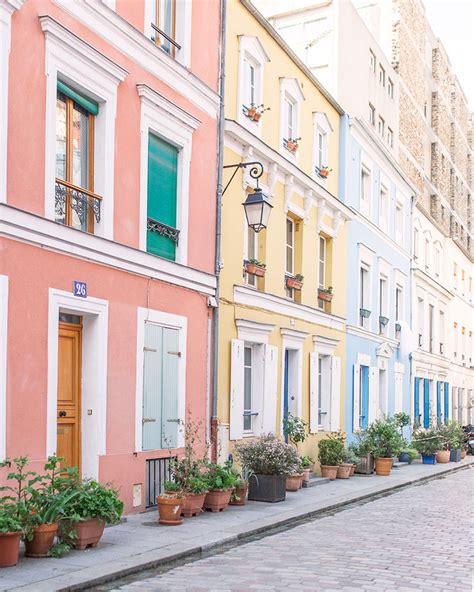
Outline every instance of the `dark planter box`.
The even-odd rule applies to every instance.
[[[461,460],[461,450],[460,448],[458,449],[452,449],[450,452],[450,462],[460,462]]]
[[[398,460],[401,462],[411,464],[411,455],[405,452],[400,453]]]
[[[369,454],[360,457],[359,462],[356,467],[355,472],[361,474],[365,474],[369,475],[373,473],[375,469],[375,465],[373,455]]]
[[[271,502],[272,503],[284,501],[286,498],[286,477],[279,475],[266,475],[258,474],[256,475],[251,475],[249,479],[249,485],[248,500],[267,502]]]

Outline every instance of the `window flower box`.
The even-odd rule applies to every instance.
[[[266,270],[266,265],[258,260],[252,259],[244,262],[244,268],[246,273],[259,277],[264,277]]]
[[[328,302],[331,302],[334,294],[333,293],[333,289],[331,285],[330,287],[326,288],[319,288],[318,291],[318,299]]]
[[[253,103],[248,107],[244,105],[244,112],[247,117],[253,121],[258,122],[265,111],[270,110],[270,107],[265,108],[263,104],[257,106]]]
[[[380,315],[379,318],[379,322],[382,327],[383,327],[387,326],[389,322],[389,318],[382,315]]]
[[[398,333],[402,332],[401,331],[401,325],[400,323],[396,323],[395,326],[395,331]]]
[[[302,139],[300,138],[289,138],[284,140],[284,145],[287,150],[293,154],[297,152],[299,146],[298,142]]]
[[[318,167],[316,165],[315,169],[318,176],[324,179],[327,179],[329,175],[329,173],[333,170],[326,166]]]
[[[302,289],[304,279],[302,275],[298,274],[294,276],[286,276],[286,284],[287,288],[292,289],[299,291]]]
[[[363,318],[369,318],[371,314],[371,311],[367,309],[363,308],[360,308],[360,316]]]

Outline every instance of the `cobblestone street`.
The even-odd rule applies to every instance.
[[[411,487],[398,493],[315,520],[285,531],[182,566],[162,574],[135,581],[102,588],[124,592],[141,591],[205,592],[292,591],[324,591],[349,590],[398,591],[421,590],[459,592],[472,592],[472,560],[469,548],[472,541],[473,470],[469,469],[423,485]]]

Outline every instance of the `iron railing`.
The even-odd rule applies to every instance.
[[[146,459],[146,508],[156,507],[157,505],[156,497],[163,493],[165,482],[171,480],[172,476],[171,468],[172,463],[177,457],[164,457],[166,458],[152,459]]]
[[[168,48],[165,44],[160,45],[161,49],[174,56],[175,49],[180,50],[182,46],[179,44],[171,37],[164,31],[158,27],[153,23],[151,23],[152,29],[161,36],[169,43],[173,46]],[[156,37],[151,39],[156,43]]]
[[[72,225],[71,215],[71,211],[76,214],[81,227],[88,230],[93,226],[93,219],[99,224],[101,217],[101,197],[86,189],[74,185],[66,181],[60,179],[56,179],[55,188],[55,213],[56,221],[68,225]]]
[[[178,246],[180,230],[170,226],[148,217],[147,220],[147,231],[154,232],[161,235],[171,239]]]

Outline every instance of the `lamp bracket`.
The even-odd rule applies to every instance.
[[[256,180],[257,184],[256,189],[259,187],[258,183],[258,179],[262,176],[264,169],[262,163],[258,161],[251,161],[249,162],[245,162],[223,166],[224,169],[232,168],[235,169],[230,179],[223,190],[222,195],[224,195],[227,189],[231,183],[235,176],[238,170],[243,169],[248,167],[252,167],[249,172],[250,177]]]

